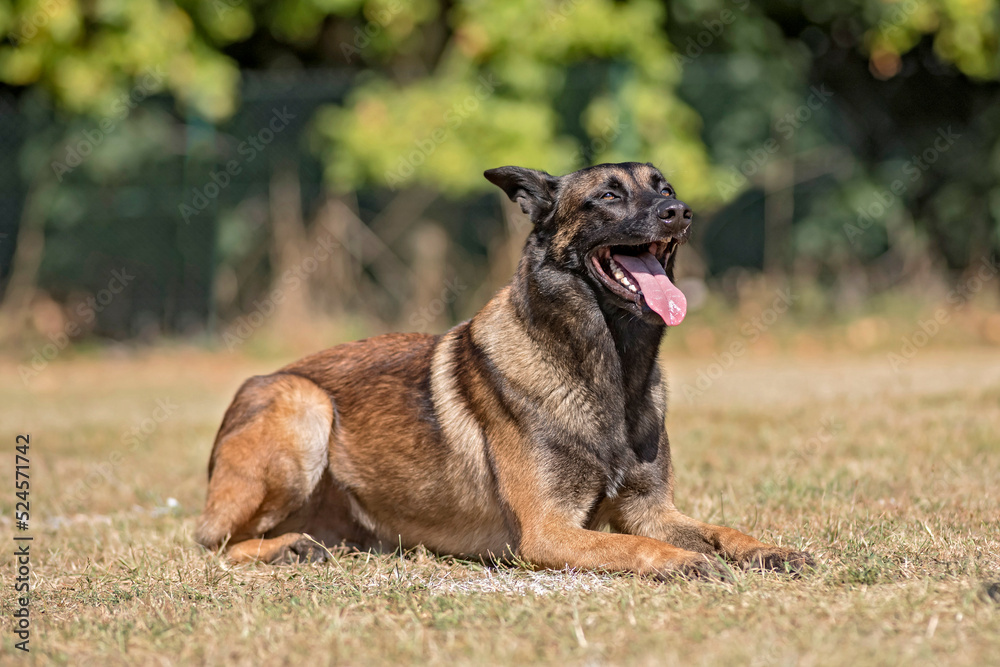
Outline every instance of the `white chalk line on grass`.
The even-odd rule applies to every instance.
[[[522,596],[532,595],[541,596],[566,593],[570,591],[590,593],[609,590],[607,576],[591,572],[562,571],[558,572],[534,572],[523,570],[488,568],[478,576],[455,578],[450,573],[440,576],[431,575],[428,579],[419,574],[405,575],[407,579],[400,579],[396,573],[379,573],[366,583],[366,588],[377,589],[402,586],[428,592],[434,595],[469,595],[493,593]]]

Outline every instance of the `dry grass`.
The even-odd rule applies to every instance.
[[[884,356],[744,357],[694,400],[679,395],[678,388],[696,379],[712,359],[666,359],[674,390],[669,425],[678,472],[678,505],[697,517],[744,528],[764,538],[809,547],[823,560],[820,572],[801,580],[749,573],[728,584],[693,582],[662,584],[630,577],[575,573],[529,573],[413,553],[404,556],[351,554],[321,566],[232,568],[192,545],[191,526],[203,500],[207,455],[222,412],[241,378],[278,365],[233,355],[177,350],[118,357],[60,358],[25,390],[11,361],[0,364],[7,382],[0,392],[4,438],[25,430],[32,434],[33,636],[29,661],[82,664],[298,663],[335,664],[439,663],[682,664],[990,664],[1000,652],[1000,605],[983,592],[986,585],[1000,580],[1000,356],[994,350],[938,351],[926,349],[899,375],[889,370]],[[7,556],[2,567],[2,662],[12,659],[12,567]],[[10,546],[13,453],[0,476],[0,536]],[[153,416],[159,398],[177,407],[134,447],[127,433]]]

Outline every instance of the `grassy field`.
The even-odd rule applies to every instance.
[[[740,573],[734,582],[653,582],[632,577],[493,569],[418,552],[399,556],[344,555],[324,565],[232,567],[192,544],[192,524],[204,498],[206,461],[222,412],[242,378],[285,362],[182,349],[114,355],[109,351],[57,359],[24,388],[13,361],[2,362],[2,430],[8,450],[0,478],[0,537],[4,538],[1,662],[93,664],[352,664],[482,663],[778,665],[928,664],[977,665],[994,663],[1000,653],[1000,590],[989,586],[1000,581],[1000,355],[996,347],[923,351],[896,373],[883,353],[745,354],[717,373],[713,356],[665,355],[673,393],[668,423],[678,474],[678,506],[696,517],[745,529],[761,538],[811,549],[821,560],[820,571],[800,580],[772,574]],[[29,655],[13,650],[14,434],[31,433],[32,634]]]

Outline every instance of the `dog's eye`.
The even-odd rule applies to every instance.
[[[619,198],[614,193],[610,192],[605,192],[601,197],[601,199],[606,200],[611,200]]]
[[[669,188],[664,187],[660,192],[660,194],[667,197],[670,197],[675,196],[674,195],[673,191]]]

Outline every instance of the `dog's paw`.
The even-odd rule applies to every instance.
[[[323,545],[308,535],[304,536],[279,550],[271,562],[275,564],[320,563],[327,561],[331,556],[330,551]]]
[[[769,546],[756,549],[741,561],[741,565],[747,569],[781,572],[798,576],[816,567],[816,561],[810,553],[786,548]]]
[[[714,556],[697,553],[693,553],[689,556],[658,572],[658,578],[665,581],[680,579],[717,581],[734,581],[734,573],[727,564]]]

